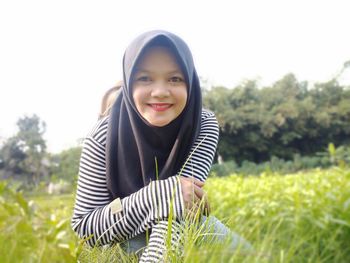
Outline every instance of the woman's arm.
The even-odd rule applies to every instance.
[[[115,241],[119,242],[131,238],[156,224],[160,221],[168,218],[171,205],[173,202],[173,215],[174,219],[178,219],[182,217],[184,208],[181,191],[181,188],[178,177],[173,176],[165,180],[153,181],[147,186],[125,198],[111,202],[110,196],[106,185],[104,146],[94,138],[88,137],[84,141],[80,164],[79,175],[74,212],[72,219],[72,228],[78,234],[80,238],[88,238],[88,243],[92,246],[98,244],[103,245]],[[121,207],[121,211],[114,213],[112,211],[116,204],[118,211],[118,202]]]
[[[72,229],[82,238],[87,237],[89,245],[102,244],[107,244],[114,240],[121,241],[132,237],[155,225],[160,220],[168,218],[170,204],[173,197],[173,210],[174,218],[181,218],[184,211],[184,206],[181,191],[181,186],[177,177],[173,176],[165,180],[155,181],[133,194],[121,200],[122,211],[115,214],[112,213],[110,205],[111,201],[106,182],[105,159],[105,148],[101,142],[105,136],[107,123],[103,118],[92,132],[93,136],[89,136],[84,142],[80,163],[79,176],[74,212],[72,220]],[[214,113],[203,111],[202,116],[202,120],[201,131],[193,147],[188,160],[181,171],[178,175],[195,178],[202,181],[206,179],[214,156],[217,144],[219,131],[217,122]],[[162,200],[166,200],[165,205],[157,204],[154,200]]]
[[[139,263],[149,262],[167,262],[167,258],[164,258],[167,250],[171,250],[175,253],[178,253],[183,250],[183,241],[181,233],[182,233],[184,225],[180,222],[174,221],[171,222],[171,226],[169,221],[161,221],[156,225],[152,228],[152,232],[149,238],[149,242],[140,259]],[[170,234],[170,236],[167,235]]]
[[[194,178],[203,182],[207,177],[210,170],[217,146],[219,134],[219,130],[218,123],[214,114],[211,112],[203,110],[202,115],[202,121],[200,134],[191,150],[188,158],[182,169],[178,174],[178,175],[190,178],[194,177]],[[164,259],[166,247],[166,242],[169,226],[169,221],[162,221],[153,226],[148,245],[139,262],[162,262]],[[182,230],[181,223],[174,221],[171,227],[171,232],[170,247],[176,250],[181,246],[180,238]]]
[[[203,109],[202,114],[202,120],[200,133],[194,144],[191,149],[190,153],[185,164],[182,169],[177,175],[188,177],[193,177],[203,182],[206,180],[211,167],[217,146],[218,142],[219,134],[219,128],[217,120],[214,113]]]

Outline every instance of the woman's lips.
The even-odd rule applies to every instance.
[[[152,107],[152,109],[158,112],[166,111],[168,109],[172,106],[172,104],[166,103],[149,103],[151,104],[147,104],[151,107]]]

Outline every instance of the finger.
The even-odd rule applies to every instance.
[[[197,186],[201,188],[203,187],[205,183],[199,180],[195,179],[193,179],[193,183]]]
[[[193,187],[195,195],[200,199],[202,199],[202,198],[204,194],[204,190],[201,188],[195,185],[193,186],[195,187]]]
[[[199,187],[203,187],[204,186],[204,182],[201,181],[192,177],[188,177],[180,176],[180,179],[192,182],[194,184]]]
[[[200,201],[200,199],[194,195],[190,200],[186,201],[185,202],[185,208],[190,209],[191,209],[196,206],[197,206]]]
[[[188,178],[193,184],[197,186],[202,188],[204,186],[204,182],[201,181],[192,177],[190,178]]]
[[[210,205],[209,202],[207,198],[205,198],[204,201],[204,207],[203,211],[204,215],[209,216],[211,208],[210,209]]]
[[[210,211],[210,207],[207,194],[204,191],[202,198],[199,203],[200,208],[203,214],[205,215],[209,215]]]
[[[188,200],[187,202],[191,204],[191,207],[194,203],[195,204],[200,202],[200,198],[198,198],[198,196],[194,194],[192,195],[191,196]]]
[[[194,203],[191,208],[187,209],[186,212],[186,218],[192,220],[193,220],[199,217],[201,213],[201,210],[198,204],[199,203]]]

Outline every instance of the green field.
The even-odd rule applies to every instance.
[[[188,262],[350,262],[350,169],[333,168],[328,170],[314,170],[291,175],[263,174],[259,176],[234,176],[208,179],[205,187],[208,193],[213,215],[226,223],[230,228],[250,241],[254,245],[255,252],[229,251],[222,245],[199,244],[199,235],[187,229],[185,247],[181,256],[169,254],[168,261],[178,262],[182,260]],[[118,246],[106,249],[97,248],[89,249],[78,240],[70,228],[70,219],[73,203],[73,195],[54,196],[30,194],[25,197],[11,190],[4,181],[0,183],[0,262],[77,262],[136,262],[134,258],[128,258]]]

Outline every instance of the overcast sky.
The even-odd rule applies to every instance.
[[[77,144],[77,139],[85,136],[96,121],[102,95],[121,78],[121,62],[124,51],[129,42],[140,33],[152,29],[164,29],[176,33],[186,41],[192,50],[199,75],[214,85],[233,87],[245,79],[259,78],[262,85],[269,85],[289,72],[295,73],[299,80],[318,81],[326,81],[333,77],[341,68],[344,62],[350,59],[350,36],[349,32],[350,20],[350,2],[345,0],[310,1],[288,0],[197,1],[183,0],[174,1],[158,0],[129,0],[119,1],[59,0],[55,1],[45,0],[0,0],[0,139],[4,140],[16,132],[16,120],[25,115],[37,114],[47,125],[45,136],[50,152],[57,152]],[[350,81],[344,77],[342,81]]]

